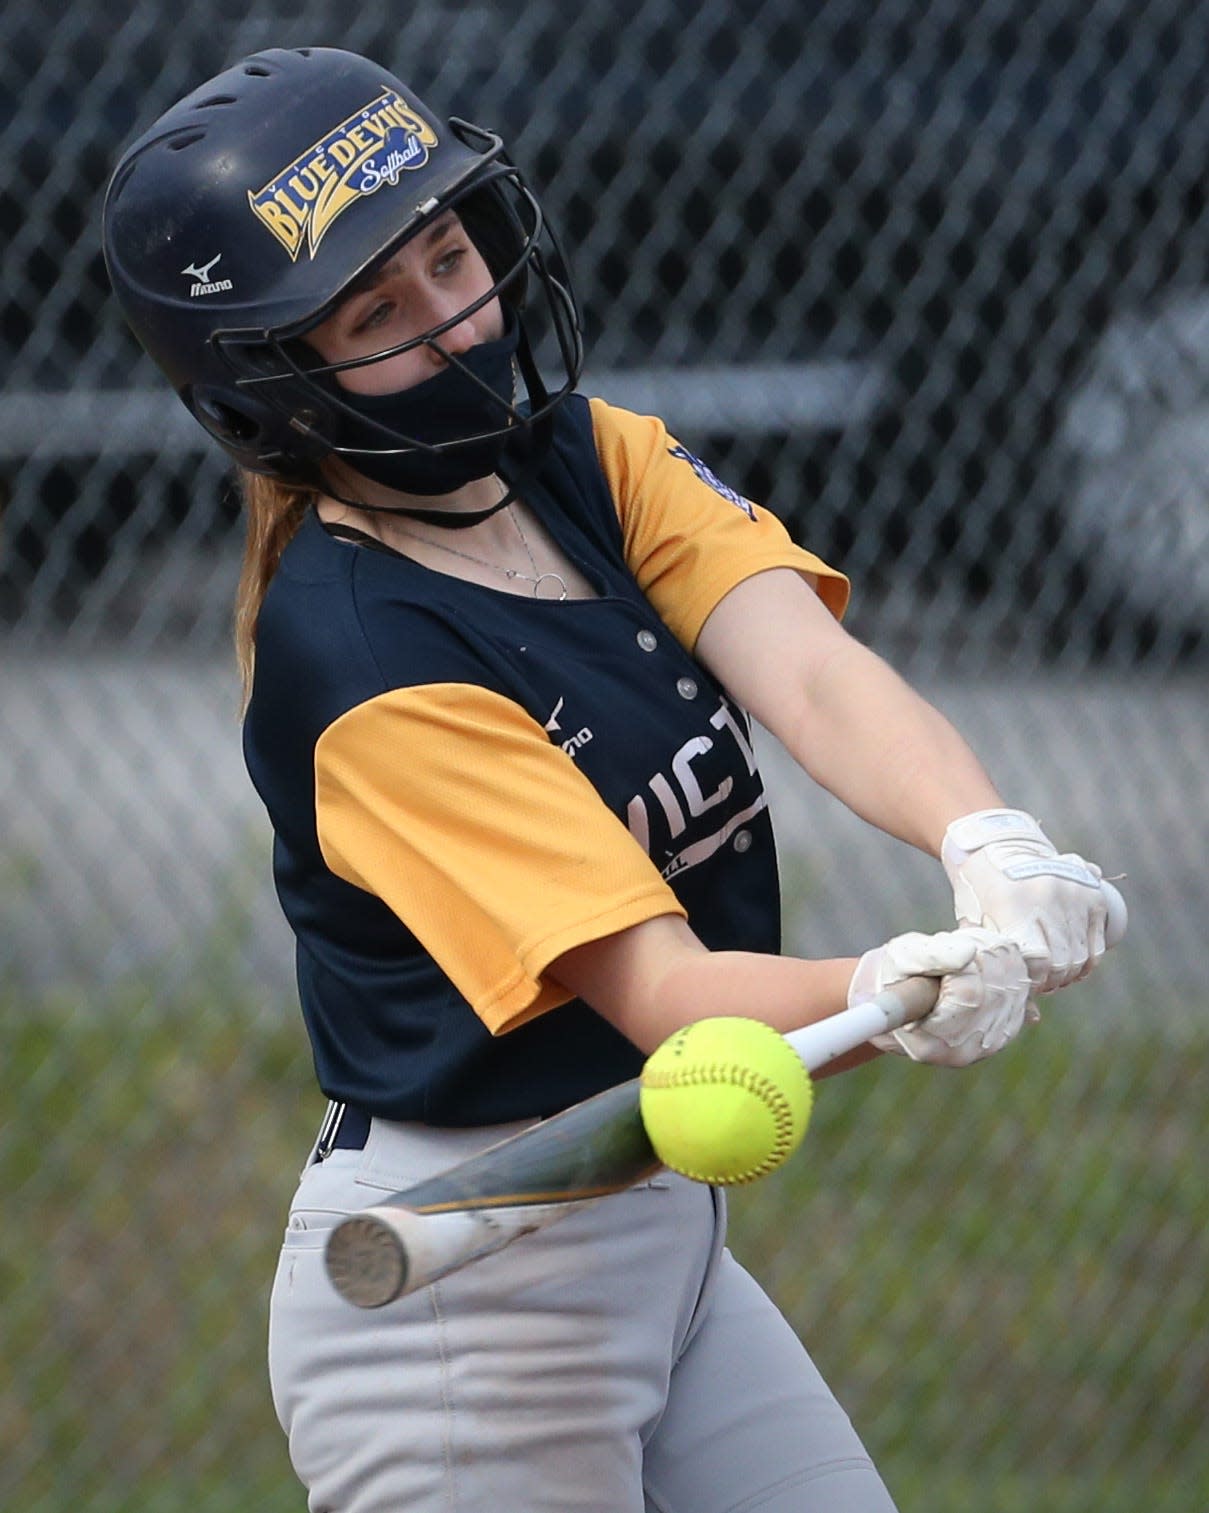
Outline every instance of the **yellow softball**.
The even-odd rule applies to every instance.
[[[640,1077],[640,1108],[647,1134],[657,1155],[667,1167],[695,1180],[720,1185],[748,1182],[772,1172],[798,1147],[808,1125],[813,1095],[809,1072],[782,1036],[761,1021],[736,1016],[704,1019],[672,1034],[646,1061]]]

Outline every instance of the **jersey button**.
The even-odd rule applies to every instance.
[[[681,677],[677,682],[677,690],[680,696],[687,700],[693,700],[698,694],[698,684],[690,677]]]
[[[655,634],[648,629],[642,629],[637,633],[636,640],[641,649],[647,652],[654,651],[658,643]]]
[[[736,852],[743,853],[750,849],[753,842],[753,838],[751,832],[744,829],[737,832],[733,839],[733,847]]]

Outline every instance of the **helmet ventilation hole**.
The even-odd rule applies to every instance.
[[[253,418],[242,413],[205,390],[187,390],[182,396],[205,426],[221,440],[235,441],[238,445],[251,443],[258,437],[260,428]]]
[[[198,129],[176,138],[168,144],[169,150],[174,151],[179,151],[201,140],[206,134],[204,130]]]

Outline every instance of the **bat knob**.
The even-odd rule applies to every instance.
[[[1125,934],[1128,917],[1127,907],[1119,891],[1110,883],[1105,881],[1101,883],[1108,909],[1106,925],[1106,946],[1111,947],[1117,944]]]
[[[362,1309],[384,1306],[400,1296],[404,1289],[407,1277],[407,1260],[400,1238],[379,1219],[371,1215],[355,1215],[339,1223],[329,1236],[325,1251],[325,1263],[329,1278],[338,1293],[350,1303]]]

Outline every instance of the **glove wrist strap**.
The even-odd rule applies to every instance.
[[[946,830],[941,855],[954,849],[968,854],[998,841],[1029,841],[1047,846],[1051,844],[1036,820],[1023,811],[1008,809],[990,809],[972,813],[952,821]]]

